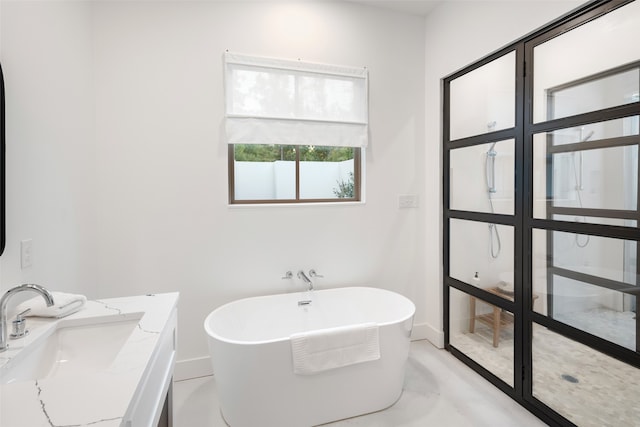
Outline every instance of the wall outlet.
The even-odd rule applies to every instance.
[[[398,196],[398,207],[401,208],[417,208],[418,206],[418,196],[415,194],[403,194]]]
[[[22,240],[20,245],[21,249],[21,269],[25,269],[32,266],[33,262],[33,239],[25,239],[27,240]]]

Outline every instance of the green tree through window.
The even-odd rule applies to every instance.
[[[250,161],[263,162],[281,160],[287,160],[294,161],[296,158],[296,148],[300,147],[300,161],[325,161],[336,162],[353,159],[353,148],[349,147],[321,147],[304,145],[300,146],[272,145],[246,144],[237,144],[235,147],[235,161]]]

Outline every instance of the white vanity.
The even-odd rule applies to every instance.
[[[0,353],[0,425],[4,427],[49,427],[53,425],[82,425],[139,427],[172,426],[171,401],[173,372],[175,364],[178,292],[88,301],[81,311],[61,319],[28,318],[29,333],[26,337],[10,341],[8,350]]]

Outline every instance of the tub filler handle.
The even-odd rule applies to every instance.
[[[309,271],[309,275],[310,277],[319,278],[324,278],[324,276],[323,275],[319,275],[315,270],[316,269],[312,269]]]
[[[293,274],[291,270],[290,270],[285,273],[285,276],[281,277],[281,279],[291,279],[293,278]]]

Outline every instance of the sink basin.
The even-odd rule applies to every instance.
[[[106,316],[78,321],[68,321],[62,320],[54,327],[28,344],[0,370],[0,384],[62,376],[81,375],[107,369],[114,360],[136,327],[143,313],[133,313],[128,315]],[[17,340],[12,342],[12,347],[17,347],[21,343]]]

